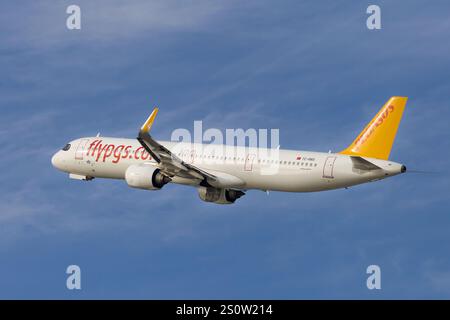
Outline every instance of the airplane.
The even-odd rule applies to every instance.
[[[124,179],[130,187],[149,190],[159,190],[168,183],[173,183],[197,187],[200,200],[218,204],[232,204],[249,190],[296,192],[312,192],[343,188],[379,180],[406,172],[405,165],[388,160],[391,150],[408,98],[395,96],[390,98],[350,145],[345,149],[337,153],[326,153],[306,151],[288,150],[184,142],[156,141],[149,133],[159,109],[154,109],[139,131],[136,139],[130,139],[106,137],[84,137],[71,141],[52,156],[51,162],[54,167],[69,174],[69,178],[88,181],[97,178]]]

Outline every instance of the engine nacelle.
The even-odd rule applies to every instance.
[[[231,204],[235,202],[239,198],[245,194],[245,193],[239,190],[229,189],[222,189],[211,187],[199,187],[198,192],[200,199],[206,202],[211,202],[219,204]]]
[[[130,187],[142,189],[153,190],[157,190],[162,188],[166,184],[172,180],[161,173],[159,169],[149,165],[132,165],[128,167],[125,173],[125,179],[127,183]]]

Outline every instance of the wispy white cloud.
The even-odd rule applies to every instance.
[[[126,39],[136,39],[143,36],[154,41],[155,46],[159,45],[155,36],[158,32],[185,31],[194,31],[208,23],[214,21],[215,16],[226,8],[225,3],[206,1],[194,1],[187,3],[181,3],[177,1],[145,1],[141,0],[129,2],[115,0],[111,1],[81,1],[76,2],[81,8],[82,25],[79,31],[69,31],[66,27],[66,20],[68,16],[65,9],[74,3],[70,1],[50,1],[32,2],[19,13],[12,5],[5,7],[1,14],[3,25],[8,32],[3,35],[3,40],[10,44],[31,49],[48,50],[61,45],[67,46],[79,41],[87,41],[91,45],[98,45],[98,42],[109,41],[120,41]]]

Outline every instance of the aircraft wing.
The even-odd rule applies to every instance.
[[[165,147],[152,138],[149,133],[151,127],[158,112],[158,108],[155,108],[141,128],[137,139],[145,149],[154,159],[156,161],[161,172],[170,177],[176,176],[184,178],[199,180],[208,184],[213,185],[217,183],[218,179],[216,176],[190,164],[187,164]]]

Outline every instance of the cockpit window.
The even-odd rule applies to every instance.
[[[61,149],[64,151],[66,151],[70,149],[71,145],[72,144],[67,144]]]

